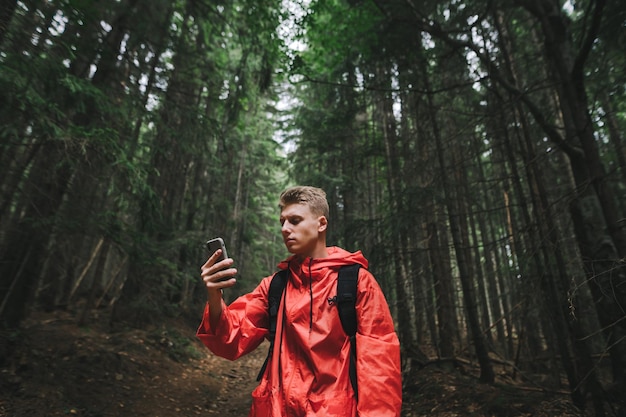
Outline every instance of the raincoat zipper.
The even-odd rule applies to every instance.
[[[313,322],[313,302],[312,281],[312,271],[311,269],[313,261],[313,258],[310,258],[309,265],[309,280],[310,300],[310,321],[309,332],[313,331],[312,330]]]

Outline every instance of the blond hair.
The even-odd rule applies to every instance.
[[[326,197],[326,193],[320,188],[309,186],[294,186],[283,191],[280,196],[279,202],[279,206],[281,210],[288,205],[293,204],[304,204],[310,207],[311,212],[317,215],[322,215],[328,218],[329,216],[329,206]]]

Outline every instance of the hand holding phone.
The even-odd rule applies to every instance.
[[[209,320],[211,328],[216,328],[220,318],[222,310],[222,293],[224,288],[228,288],[234,286],[236,282],[235,276],[238,271],[232,267],[232,259],[228,259],[228,256],[224,242],[222,238],[217,237],[206,242],[206,246],[210,252],[209,258],[201,268],[201,277],[207,289],[208,297],[207,301],[209,306]],[[217,250],[221,250],[220,256],[216,259],[212,259]],[[224,262],[227,266],[220,266],[216,268],[217,263]]]
[[[215,269],[214,266],[220,262],[228,259],[228,256],[225,244],[223,239],[219,237],[206,241],[206,246],[210,253],[210,257],[214,255],[217,250],[221,250],[221,254],[216,260],[212,261],[211,266],[207,266],[209,261],[203,267],[203,279],[207,282],[214,282],[214,283],[232,280],[238,271],[229,265],[223,266],[219,269]],[[212,278],[218,274],[220,278]],[[232,264],[231,260],[230,264]]]

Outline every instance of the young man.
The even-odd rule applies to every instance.
[[[329,209],[324,191],[315,187],[300,186],[288,189],[281,194],[279,206],[282,238],[291,256],[279,264],[279,269],[289,269],[290,273],[278,312],[274,348],[259,385],[254,391],[249,417],[399,417],[402,399],[399,343],[386,300],[372,274],[367,270],[368,262],[360,252],[351,253],[338,247],[326,247],[326,232],[328,225]],[[226,306],[221,295],[222,289],[235,285],[235,269],[231,258],[216,262],[220,254],[218,249],[202,267],[202,278],[208,290],[208,301],[197,335],[206,346],[217,355],[233,360],[254,350],[269,335],[268,292],[272,276],[264,278],[257,288]],[[343,329],[334,299],[337,295],[337,279],[340,266],[360,264],[356,302],[357,325],[356,344],[357,393],[353,389],[350,379],[350,341]]]

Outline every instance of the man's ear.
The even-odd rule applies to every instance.
[[[318,231],[319,232],[321,232],[326,231],[328,224],[327,218],[324,216],[320,216],[318,219],[319,224]]]

